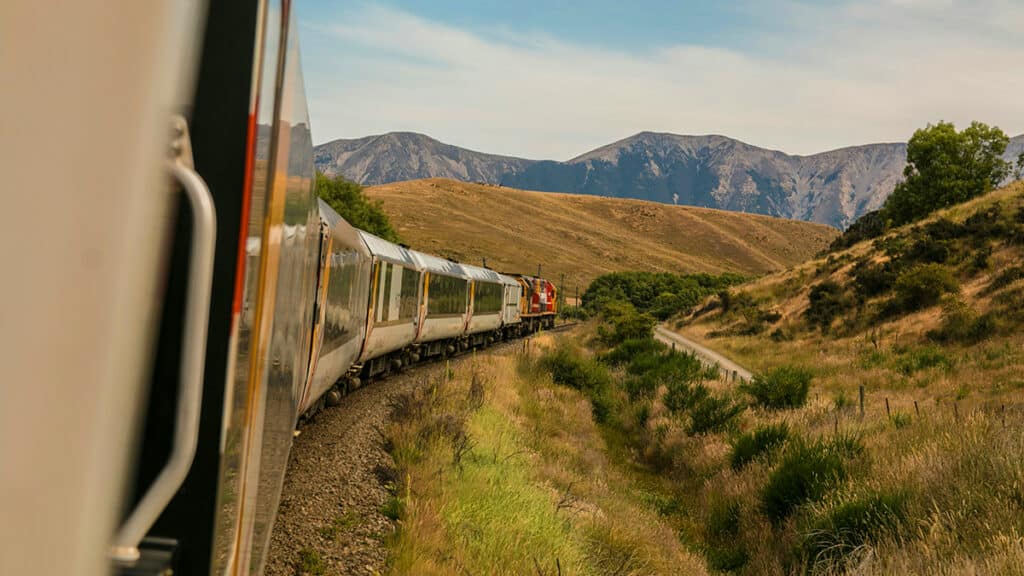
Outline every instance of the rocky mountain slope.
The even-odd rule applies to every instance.
[[[695,136],[643,132],[563,162],[546,160],[540,161],[481,153],[449,145],[420,134],[400,132],[351,140],[336,140],[316,147],[316,167],[329,175],[341,175],[369,186],[418,178],[441,177],[534,190],[630,198],[747,212],[818,222],[844,229],[862,214],[881,206],[901,177],[906,157],[905,143],[887,143],[850,147],[807,156],[796,156],[761,148],[719,135]],[[1024,134],[1013,138],[1005,156],[1013,160],[1024,148]]]

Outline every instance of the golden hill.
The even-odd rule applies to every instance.
[[[756,215],[623,199],[529,191],[443,179],[425,179],[369,187],[365,190],[370,198],[381,200],[397,231],[413,248],[477,265],[487,256],[489,266],[500,271],[535,273],[539,262],[545,275],[557,281],[565,273],[567,295],[578,285],[581,292],[598,274],[623,270],[760,274],[782,270],[810,258],[828,245],[839,233],[828,226]]]

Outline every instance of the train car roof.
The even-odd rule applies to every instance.
[[[331,236],[336,239],[341,244],[354,249],[362,255],[369,257],[370,253],[365,243],[359,235],[358,230],[353,227],[322,199],[318,199],[319,211],[321,220],[327,224],[331,231]]]
[[[464,269],[462,264],[442,258],[409,249],[409,252],[423,270],[467,279],[472,278]]]
[[[459,264],[462,268],[471,279],[497,283],[501,283],[502,281],[501,275],[493,270],[466,264]]]
[[[406,248],[383,239],[371,233],[357,229],[357,232],[373,255],[386,260],[416,268],[418,268],[418,264],[412,255],[410,250]]]
[[[510,285],[518,286],[519,284],[517,280],[513,277],[505,274],[498,273],[500,280],[503,284]]]

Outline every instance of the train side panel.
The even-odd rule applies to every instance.
[[[422,273],[408,249],[386,241],[364,231],[359,233],[374,257],[374,266],[370,285],[365,344],[359,362],[364,363],[406,348],[416,339],[419,323],[419,310],[422,293]],[[399,364],[403,361],[396,357]],[[373,373],[379,370],[371,369]]]

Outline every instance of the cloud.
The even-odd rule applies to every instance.
[[[1024,60],[1024,46],[1012,36],[1024,26],[1024,11],[1010,1],[961,4],[953,0],[866,0],[825,7],[804,2],[748,3],[747,9],[770,26],[752,33],[742,48],[729,49],[681,43],[641,54],[567,42],[546,35],[461,29],[390,8],[366,5],[338,22],[303,22],[304,60],[314,134],[318,141],[398,130],[420,131],[450,143],[486,151],[538,158],[565,159],[644,129],[692,134],[717,133],[793,153],[811,153],[851,144],[905,140],[914,129],[941,119],[963,124],[975,119],[998,125],[1014,135],[1024,129],[1019,101],[1024,92],[1024,75],[1014,71]]]

